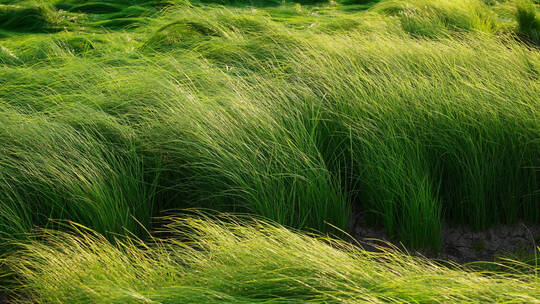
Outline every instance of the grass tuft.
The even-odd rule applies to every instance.
[[[453,33],[463,31],[477,31],[489,33],[495,32],[498,28],[496,15],[481,1],[477,0],[430,1],[420,0],[398,0],[394,1],[384,1],[375,6],[374,10],[398,17],[404,30],[411,35],[430,38],[445,37]]]
[[[540,18],[537,14],[537,10],[534,4],[530,1],[518,1],[517,4],[516,18],[518,23],[518,32],[519,34],[537,45],[540,44]]]
[[[48,5],[44,5],[25,7],[14,5],[6,5],[0,4],[0,28],[6,30],[22,32],[47,32],[54,31],[57,27],[59,23],[59,19],[54,9]]]

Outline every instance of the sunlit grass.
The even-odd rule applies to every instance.
[[[377,253],[364,251],[348,243],[296,233],[279,226],[247,218],[195,216],[169,218],[164,232],[170,236],[166,239],[156,239],[148,245],[137,240],[125,239],[117,240],[114,246],[101,236],[76,226],[78,232],[73,234],[45,231],[40,235],[47,241],[23,244],[23,249],[6,261],[22,283],[17,303],[278,303],[356,303],[360,302],[381,303],[490,303],[495,302],[538,303],[540,287],[537,276],[524,273],[506,274],[491,272],[475,272],[455,266],[441,266],[422,258],[416,258],[397,252],[388,251]]]
[[[190,7],[184,3],[139,6],[151,23],[114,32],[92,25],[107,12],[84,13],[81,7],[55,13],[74,30],[38,36],[16,33],[2,43],[0,54],[2,115],[0,167],[1,188],[7,195],[2,198],[2,234],[16,235],[46,224],[49,218],[74,220],[103,233],[138,230],[137,220],[150,228],[150,217],[162,211],[192,206],[255,213],[291,227],[332,231],[334,226],[345,230],[351,207],[370,213],[370,223],[384,225],[388,233],[414,247],[440,247],[440,224],[446,220],[470,225],[478,229],[499,223],[540,220],[538,172],[539,166],[538,77],[539,53],[505,32],[499,33],[499,16],[488,4],[471,0],[430,3],[419,1],[382,1],[365,12],[346,13],[330,4],[312,7],[294,6],[264,9]],[[429,35],[411,27],[411,23],[427,25],[442,24],[441,31],[429,29]],[[126,10],[136,3],[104,4]]]

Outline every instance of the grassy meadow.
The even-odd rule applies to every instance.
[[[439,0],[362,0],[282,2],[275,0],[204,0],[199,2],[184,0],[0,0],[0,280],[15,303],[439,303],[471,303],[504,302],[540,303],[538,265],[516,272],[475,271],[455,265],[443,265],[397,252],[371,253],[337,239],[349,232],[351,217],[361,214],[367,225],[385,228],[387,235],[413,249],[440,250],[442,223],[466,225],[476,230],[517,222],[540,223],[540,5],[537,1]],[[191,208],[245,216],[184,215]]]

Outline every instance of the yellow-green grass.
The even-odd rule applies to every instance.
[[[144,243],[136,239],[118,238],[113,245],[102,236],[74,224],[75,234],[46,230],[38,235],[46,241],[20,244],[21,249],[5,261],[21,284],[15,291],[15,303],[288,303],[540,303],[540,282],[532,267],[519,273],[475,272],[465,267],[439,265],[428,260],[392,251],[366,252],[351,244],[329,238],[293,232],[281,226],[247,218],[223,215],[218,217],[201,216],[171,217],[163,230],[169,237],[165,239],[153,239],[151,243]]]

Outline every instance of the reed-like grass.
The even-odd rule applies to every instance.
[[[0,190],[0,233],[4,236],[22,235],[38,226],[50,226],[48,219],[70,219],[108,235],[126,230],[142,235],[141,225],[151,227],[151,216],[167,210],[194,207],[254,213],[291,227],[331,232],[346,228],[353,209],[364,214],[368,223],[385,226],[388,234],[414,247],[439,248],[441,223],[448,220],[480,229],[499,223],[540,220],[538,170],[540,166],[539,81],[540,57],[538,51],[516,37],[521,23],[515,20],[515,34],[506,31],[507,22],[489,4],[471,0],[432,2],[383,0],[367,11],[351,12],[333,4],[306,7],[298,5],[264,9],[195,7],[179,2],[152,5],[140,2],[105,3],[102,8],[118,5],[114,12],[86,12],[80,8],[54,12],[68,30],[44,35],[29,35],[11,31],[0,47]],[[107,31],[95,24],[128,10],[141,19],[140,26]]]
[[[34,5],[25,6],[11,5],[5,5],[0,3],[0,29],[5,29],[14,31],[31,32],[47,32],[56,30],[60,22],[59,17],[55,10],[51,6],[44,3],[39,3],[35,2]]]
[[[527,1],[518,1],[516,8],[516,17],[518,24],[518,31],[524,38],[537,45],[540,45],[540,16],[538,16],[538,4],[535,5],[532,1]]]
[[[341,241],[293,232],[280,226],[260,221],[228,216],[212,217],[171,217],[164,231],[170,236],[166,239],[156,239],[150,244],[131,239],[118,239],[114,245],[100,235],[75,225],[78,233],[63,233],[47,230],[40,234],[47,241],[22,244],[22,250],[5,260],[21,283],[15,303],[301,303],[504,303],[540,303],[540,283],[534,273],[535,268],[523,269],[521,273],[509,274],[484,271],[479,273],[459,266],[442,266],[423,258],[412,257],[399,252],[385,251],[377,253],[364,251],[353,245]]]

